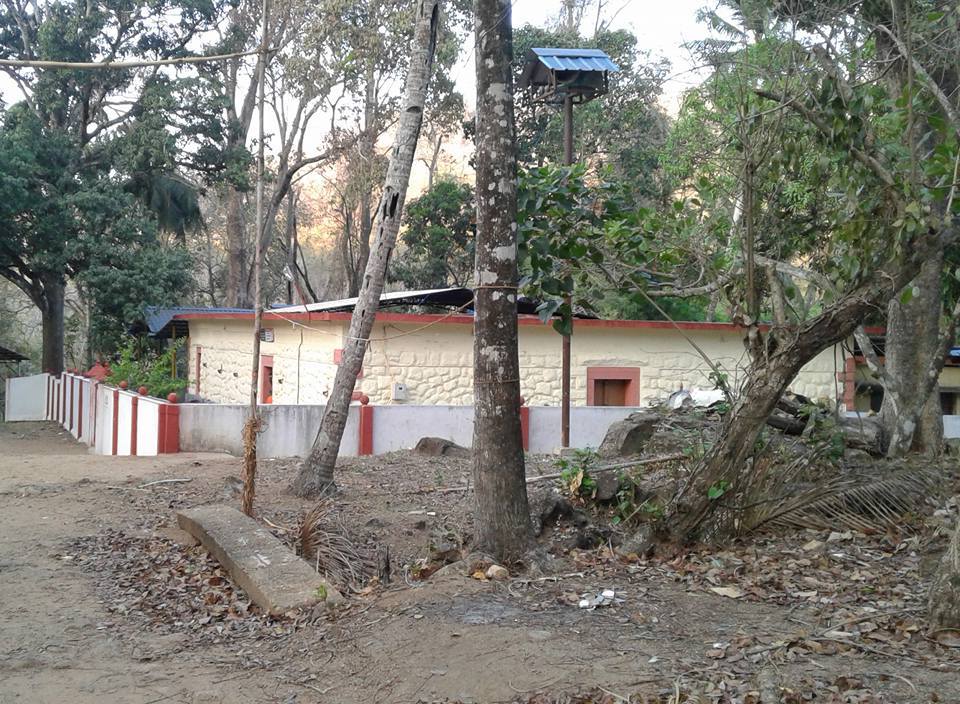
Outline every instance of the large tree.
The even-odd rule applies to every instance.
[[[475,3],[477,94],[476,145],[477,236],[475,281],[473,474],[476,500],[475,532],[477,544],[502,560],[518,560],[530,544],[530,525],[520,419],[520,374],[518,352],[517,289],[517,169],[513,101],[511,8],[509,0],[479,0]]]
[[[0,275],[16,284],[41,311],[43,327],[42,368],[57,374],[64,367],[64,309],[67,283],[71,278],[85,293],[91,308],[92,328],[99,349],[112,349],[123,329],[139,314],[143,305],[163,303],[186,287],[183,256],[176,250],[163,247],[158,237],[155,217],[125,189],[126,181],[106,167],[85,164],[83,149],[76,138],[61,131],[45,129],[33,111],[21,103],[6,111],[0,131]]]
[[[107,248],[153,228],[135,202],[161,210],[171,200],[156,197],[172,184],[173,162],[157,156],[167,147],[162,125],[151,124],[152,112],[169,92],[169,81],[159,66],[91,70],[4,65],[3,70],[18,89],[21,102],[6,112],[4,129],[11,169],[4,172],[9,188],[19,192],[20,199],[3,203],[12,213],[1,230],[0,273],[17,284],[42,311],[44,324],[44,367],[58,373],[63,367],[63,322],[67,280],[78,277]],[[0,57],[23,61],[45,60],[87,63],[136,59],[170,59],[185,55],[193,38],[216,22],[223,7],[215,2],[184,3],[174,0],[147,2],[5,2],[0,9]],[[31,137],[44,143],[29,144]],[[172,225],[177,217],[163,222]]]

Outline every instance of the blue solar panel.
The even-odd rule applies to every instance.
[[[613,72],[619,71],[619,67],[603,51],[596,49],[539,48],[532,48],[533,52],[544,66],[552,70],[602,71]]]

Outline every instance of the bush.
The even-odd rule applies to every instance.
[[[164,399],[171,393],[181,394],[188,384],[186,379],[172,378],[176,355],[183,346],[183,340],[175,340],[163,353],[142,345],[138,339],[132,337],[120,349],[118,358],[111,366],[107,381],[115,386],[125,380],[132,391],[142,386],[147,387],[149,396]]]

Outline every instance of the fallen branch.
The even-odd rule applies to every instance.
[[[175,483],[188,483],[194,480],[191,478],[175,478],[171,479],[156,480],[144,483],[137,486],[136,488],[140,489],[155,485]]]
[[[684,453],[675,453],[675,454],[642,459],[590,468],[588,473],[594,475],[599,473],[638,466],[654,464],[668,461],[672,461],[685,458]],[[562,477],[564,472],[553,473],[541,475],[527,479],[526,483],[531,484]]]
[[[686,456],[682,453],[635,460],[592,468],[589,469],[589,473],[593,474],[638,466],[654,464],[682,459]],[[417,494],[428,493],[445,493],[464,492],[470,489],[470,484],[452,487],[438,488],[423,488],[408,492]],[[562,477],[563,472],[558,472],[531,477],[526,479],[527,485]]]

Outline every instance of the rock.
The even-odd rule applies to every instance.
[[[865,451],[874,457],[882,455],[882,446],[883,428],[878,417],[861,415],[859,416],[842,416],[839,420],[839,426],[844,436],[844,441],[847,447]]]
[[[821,541],[817,540],[812,540],[802,546],[802,550],[806,552],[811,552],[819,550],[824,547],[825,543]]]
[[[231,475],[225,479],[224,486],[220,493],[225,500],[229,500],[241,496],[243,489],[243,480]]]
[[[663,418],[662,414],[655,410],[646,410],[630,414],[626,419],[612,424],[609,428],[597,452],[603,457],[615,457],[635,455],[642,453],[645,447],[656,431]]]
[[[488,579],[498,581],[503,581],[510,578],[510,572],[504,567],[497,564],[495,564],[486,569],[485,575]]]
[[[855,464],[853,465],[865,464],[873,462],[873,458],[871,454],[865,450],[861,449],[847,447],[844,452],[844,459],[847,464]]]
[[[446,439],[435,437],[423,437],[418,442],[414,450],[423,455],[436,457],[440,456],[465,458],[470,456],[469,449],[462,447],[451,441]]]
[[[599,502],[608,502],[616,499],[618,493],[621,487],[621,483],[619,478],[614,472],[603,472],[595,475],[594,478],[596,485],[594,492],[594,499]]]
[[[465,576],[469,576],[472,572],[468,570],[467,562],[464,560],[458,560],[442,567],[432,574],[430,579],[434,581],[447,578],[461,578]]]
[[[573,504],[554,489],[551,488],[532,493],[529,500],[533,522],[534,532],[537,537],[541,535],[545,527],[562,518],[572,515],[575,510]]]
[[[655,541],[654,528],[652,524],[646,523],[641,525],[621,544],[620,551],[624,554],[629,555],[634,554],[642,558],[648,557],[653,551],[655,547]]]

